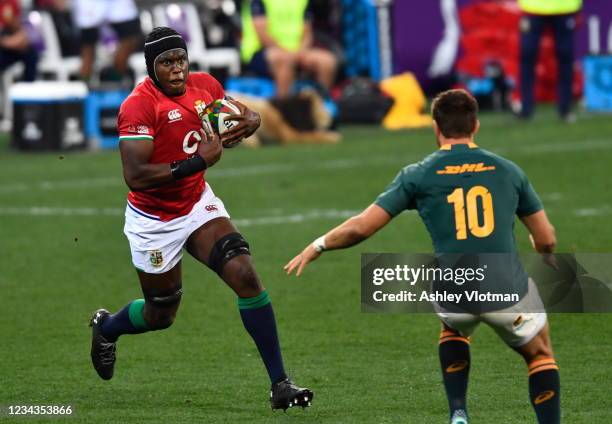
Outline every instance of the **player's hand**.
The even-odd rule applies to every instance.
[[[556,270],[560,269],[559,268],[556,258],[554,254],[555,253],[541,253],[543,261],[549,266]],[[529,234],[529,238],[531,243],[534,250],[538,251],[535,241],[532,235],[533,234]]]
[[[202,139],[199,144],[197,152],[205,161],[208,168],[214,165],[221,157],[223,150],[220,138],[208,125],[204,125],[200,132]]]
[[[545,263],[552,268],[556,270],[559,270],[559,266],[555,255],[550,253],[545,253],[547,254],[542,254],[542,258]]]
[[[229,116],[225,119],[239,122],[235,127],[223,134],[221,141],[224,148],[231,148],[237,146],[243,139],[252,135],[259,127],[261,123],[260,115],[256,112],[248,108],[243,104],[233,99],[229,99],[230,102],[238,107],[241,113]]]
[[[287,275],[290,275],[297,267],[296,276],[300,277],[302,271],[307,264],[317,259],[321,254],[315,250],[312,244],[309,244],[300,254],[296,256],[285,265],[283,269],[286,271]]]

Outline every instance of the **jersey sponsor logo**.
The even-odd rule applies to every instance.
[[[460,165],[446,165],[445,169],[436,171],[437,174],[451,174],[449,175],[460,174],[470,172],[480,172],[491,171],[495,170],[495,166],[485,166],[483,162],[475,164],[467,163]]]
[[[556,393],[552,390],[548,390],[541,393],[534,399],[534,404],[537,405],[547,401],[554,397]]]
[[[149,260],[153,267],[158,268],[162,266],[164,261],[162,252],[159,250],[150,250],[152,251],[148,251],[149,255]]]
[[[446,370],[447,373],[451,373],[458,372],[465,369],[468,365],[468,361],[466,360],[462,360],[454,362],[447,367]]]
[[[189,155],[194,153],[197,151],[198,145],[202,140],[202,136],[198,131],[192,130],[187,133],[184,138],[183,143],[183,151]]]
[[[170,123],[178,121],[182,119],[182,116],[179,109],[173,109],[168,112],[168,117],[169,121],[168,122]]]
[[[213,212],[218,211],[218,209],[216,205],[206,205],[205,208],[205,210],[209,212]]]

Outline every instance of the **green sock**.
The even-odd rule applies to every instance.
[[[108,341],[113,342],[117,340],[120,335],[125,334],[137,334],[149,331],[149,328],[144,319],[143,313],[145,303],[144,299],[138,299],[131,302],[119,311],[105,319],[101,327],[102,334]]]

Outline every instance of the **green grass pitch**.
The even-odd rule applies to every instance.
[[[212,273],[186,256],[183,262],[185,295],[175,324],[170,330],[120,338],[115,378],[107,383],[98,378],[90,365],[88,317],[99,306],[114,311],[141,294],[122,230],[126,188],[122,179],[118,152],[26,154],[10,152],[4,139],[0,147],[0,405],[75,405],[75,414],[66,423],[446,423],[447,412],[437,357],[438,322],[435,316],[361,314],[360,307],[359,269],[361,252],[430,252],[432,244],[416,213],[404,213],[373,238],[350,250],[326,253],[298,279],[285,277],[281,266],[318,235],[369,204],[403,165],[418,160],[435,148],[430,130],[387,132],[374,127],[343,128],[344,141],[335,147],[303,146],[227,150],[222,161],[208,172],[208,179],[251,244],[257,270],[271,294],[277,317],[286,366],[297,382],[317,392],[312,409],[273,413],[269,407],[267,377],[254,345],[242,327],[233,293]],[[505,115],[484,114],[477,142],[483,147],[503,154],[523,167],[541,196],[557,229],[560,252],[610,252],[612,121],[609,116],[583,115],[575,125],[563,125],[549,108],[541,111],[533,123],[520,123]],[[566,423],[609,423],[612,418],[610,387],[612,379],[612,315],[555,315],[550,318],[554,348],[561,371],[563,416]],[[528,401],[526,365],[483,326],[473,338],[469,406],[473,424],[536,422]],[[517,226],[517,239],[521,250],[530,249],[525,231]],[[11,419],[3,416],[0,422],[46,422],[42,419]]]

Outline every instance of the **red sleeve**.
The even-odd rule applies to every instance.
[[[223,87],[219,81],[209,74],[208,73],[194,73],[189,76],[194,78],[194,85],[199,88],[203,88],[207,90],[211,94],[214,99],[224,99],[225,95]]]
[[[119,139],[153,140],[155,133],[155,108],[152,99],[141,94],[131,94],[124,102],[121,106],[118,117]]]

